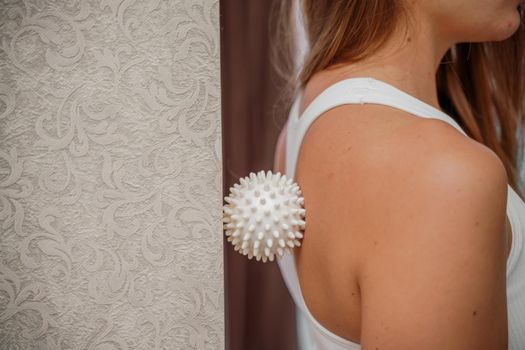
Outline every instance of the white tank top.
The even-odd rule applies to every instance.
[[[415,97],[385,82],[369,77],[360,77],[342,80],[330,86],[315,98],[306,109],[302,116],[298,115],[300,99],[302,92],[296,97],[288,118],[285,173],[287,177],[294,178],[297,159],[302,140],[307,130],[314,120],[323,113],[337,106],[345,104],[368,103],[387,105],[407,112],[420,117],[438,119],[450,124],[466,136],[468,136],[454,119],[447,114]],[[522,253],[524,241],[525,219],[525,204],[509,184],[506,210],[512,229],[512,244],[510,254],[507,261],[507,289],[508,337],[510,350],[525,350],[525,258]],[[359,344],[338,336],[322,326],[310,313],[303,299],[292,253],[287,253],[278,262],[281,273],[289,291],[297,307],[297,316],[299,343],[303,344],[304,350],[323,350],[362,349]]]

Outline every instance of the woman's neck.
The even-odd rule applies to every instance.
[[[345,78],[361,76],[370,76],[384,81],[391,84],[433,106],[439,109],[436,80],[436,73],[443,57],[452,42],[438,38],[437,32],[427,23],[431,22],[422,20],[417,23],[417,28],[402,30],[393,33],[387,42],[378,50],[365,59],[355,63],[334,65],[320,74],[326,73],[329,80],[337,81]]]

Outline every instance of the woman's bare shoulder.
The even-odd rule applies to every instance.
[[[421,200],[435,191],[447,189],[453,191],[459,188],[488,192],[497,197],[506,191],[508,178],[502,161],[490,148],[462,134],[451,125],[442,120],[418,117],[403,111],[380,105],[343,105],[327,111],[311,124],[303,138],[298,156],[295,176],[311,206],[324,202],[327,195],[331,200],[329,204],[339,208],[353,205],[352,198],[362,198],[354,205],[365,206],[372,212],[394,205],[400,200]],[[284,170],[286,133],[286,123],[278,139],[275,157],[275,169]]]
[[[506,245],[504,231],[507,185],[507,175],[502,162],[492,150],[458,132],[452,125],[440,120],[423,118],[382,106],[345,105],[335,108],[322,115],[311,125],[303,140],[298,160],[296,177],[305,198],[310,230],[305,237],[317,251],[314,255],[335,261],[337,268],[358,281],[362,300],[361,344],[365,347],[419,349],[460,349],[464,348],[497,349],[506,341],[506,310],[505,293]],[[283,146],[286,138],[280,137]]]
[[[331,172],[335,169],[343,170],[339,173],[343,178],[345,172],[370,171],[369,175],[387,175],[391,177],[397,174],[405,175],[419,169],[414,178],[424,181],[429,179],[424,176],[417,176],[418,173],[441,171],[449,175],[453,169],[457,176],[472,176],[481,175],[488,177],[494,176],[502,180],[507,180],[505,168],[499,157],[488,147],[462,134],[446,121],[432,118],[425,118],[412,115],[404,111],[381,105],[343,105],[332,109],[316,119],[309,127],[302,141],[298,162],[298,171],[304,177],[317,176],[322,170],[317,166],[322,163],[324,171]],[[319,170],[314,172],[306,171],[313,167]]]
[[[491,149],[459,133],[452,125],[440,120],[421,118],[382,108],[364,108],[348,106],[330,112],[331,118],[320,119],[305,141],[302,157],[298,165],[298,177],[304,188],[305,200],[311,207],[309,220],[318,223],[338,222],[322,235],[337,235],[338,245],[330,248],[335,256],[353,255],[353,259],[341,263],[358,264],[347,268],[356,273],[362,296],[362,345],[372,348],[379,347],[441,349],[458,349],[462,348],[495,349],[505,342],[505,289],[506,245],[504,231],[507,188],[507,175],[501,160]]]
[[[488,207],[505,204],[507,185],[507,175],[504,165],[496,153],[486,146],[462,134],[451,125],[442,120],[418,117],[405,112],[382,106],[347,105],[330,110],[314,122],[305,136],[298,156],[296,178],[304,189],[305,199],[312,205],[330,198],[330,205],[337,207],[359,207],[359,213],[372,216],[378,211],[400,211],[400,203],[447,202],[460,194],[472,196],[471,200],[493,197]]]

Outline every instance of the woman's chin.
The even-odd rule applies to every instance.
[[[519,10],[516,10],[512,17],[502,24],[502,26],[494,31],[494,36],[493,41],[502,41],[507,39],[511,37],[519,28],[522,20],[521,15]]]

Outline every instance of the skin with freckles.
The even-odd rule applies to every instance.
[[[303,192],[308,223],[301,246],[294,254],[302,292],[310,313],[328,330],[367,349],[453,349],[507,349],[506,261],[512,242],[509,222],[506,214],[507,174],[499,157],[486,146],[466,137],[443,121],[421,118],[388,106],[366,104],[338,106],[326,112],[312,123],[303,139],[297,161],[295,177]],[[505,40],[515,32],[520,22],[517,1],[487,0],[418,0],[403,2],[410,16],[405,27],[401,24],[385,44],[370,57],[351,64],[338,64],[314,74],[305,87],[300,106],[300,114],[327,87],[344,78],[370,76],[388,83],[439,109],[435,75],[444,54],[454,43]],[[284,173],[286,125],[276,146],[274,170]]]

